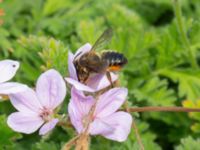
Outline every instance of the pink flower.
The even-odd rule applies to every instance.
[[[98,101],[97,102],[95,111],[93,116],[93,120],[90,125],[89,129],[89,133],[92,135],[101,135],[108,139],[109,139],[121,142],[126,140],[128,135],[129,134],[131,129],[132,119],[131,115],[125,112],[121,111],[117,111],[124,102],[126,98],[127,94],[127,89],[125,88],[113,88],[102,95],[100,96]],[[79,133],[83,132],[85,128],[84,126],[86,122],[88,119],[88,114],[92,106],[94,105],[95,101],[93,97],[91,96],[86,96],[81,92],[77,90],[74,88],[72,88],[71,97],[70,104],[69,102],[68,109],[70,119],[73,125],[77,131]]]
[[[66,93],[66,86],[64,81],[62,77],[56,70],[52,69],[51,69],[42,74],[39,78],[36,85],[36,91],[35,91],[30,88],[23,92],[15,94],[12,94],[9,96],[12,104],[18,111],[11,114],[8,118],[7,122],[9,126],[10,127],[15,131],[28,134],[35,132],[39,127],[40,129],[38,134],[43,135],[53,129],[58,122],[58,120],[54,115],[54,109],[62,103],[65,97]]]
[[[66,81],[71,84],[77,89],[83,91],[91,92],[95,92],[100,90],[110,85],[110,83],[105,74],[97,74],[89,78],[86,84],[84,84],[78,81],[77,73],[75,67],[73,63],[75,57],[77,59],[79,58],[84,54],[90,51],[92,46],[88,43],[79,48],[75,54],[74,56],[70,51],[68,54],[68,68],[70,76],[70,77],[65,78]],[[111,72],[111,77],[113,82],[117,80],[118,76],[112,73]]]
[[[4,60],[0,61],[0,74],[1,72],[0,77],[0,94],[6,95],[19,92],[23,91],[27,89],[27,86],[19,83],[13,82],[5,82],[7,81],[14,77],[15,74],[19,67],[19,62],[11,60]]]

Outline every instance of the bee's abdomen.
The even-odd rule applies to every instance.
[[[122,54],[118,52],[112,51],[106,51],[108,52],[103,52],[102,54],[102,58],[108,65],[110,70],[113,71],[117,71],[122,67],[128,62],[126,57]]]

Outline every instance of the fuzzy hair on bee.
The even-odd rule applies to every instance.
[[[126,64],[127,64],[128,61],[126,57],[121,53],[114,51],[106,51],[102,52],[101,58],[107,63],[108,69],[106,70],[111,71],[118,71]]]

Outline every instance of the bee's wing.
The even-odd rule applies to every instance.
[[[100,50],[104,46],[111,40],[113,33],[111,28],[107,28],[109,29],[106,29],[103,33],[97,40],[93,46],[92,45],[91,51],[95,50],[96,51]]]
[[[92,47],[90,51],[91,52],[102,50],[103,45],[104,46],[111,40],[113,33],[111,28],[109,28],[105,30],[102,34],[96,41],[95,43]],[[75,60],[83,53],[81,52],[79,52],[74,59]]]

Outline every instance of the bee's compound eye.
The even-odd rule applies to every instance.
[[[88,62],[88,58],[84,56],[80,58],[79,61],[80,65],[83,65],[87,63]]]
[[[100,59],[101,58],[97,55],[94,56],[90,58],[94,61],[99,61]]]

